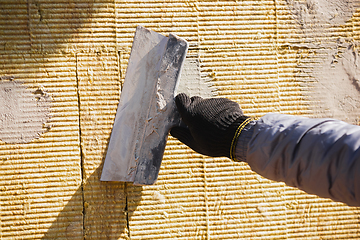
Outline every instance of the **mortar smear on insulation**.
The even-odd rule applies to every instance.
[[[317,81],[313,88],[312,97],[317,104],[313,106],[316,115],[322,117],[327,117],[336,118],[353,124],[357,123],[360,116],[360,57],[359,53],[352,44],[346,43],[342,43],[333,48],[328,50],[324,57],[323,63],[316,67],[313,73]]]
[[[38,138],[50,128],[48,124],[50,117],[50,104],[51,100],[49,95],[41,89],[33,90],[27,88],[21,81],[9,79],[8,77],[1,77],[0,82],[0,139],[7,143],[28,143],[34,139]]]
[[[293,19],[296,21],[299,32],[303,37],[303,41],[299,46],[301,55],[308,55],[310,56],[299,60],[299,69],[310,79],[308,95],[309,99],[312,103],[310,108],[316,117],[330,117],[345,121],[353,124],[357,123],[360,116],[360,58],[358,50],[356,49],[358,44],[351,35],[335,37],[333,37],[332,28],[337,27],[351,27],[351,23],[356,7],[356,1],[339,0],[341,1],[310,0],[298,2],[297,1],[287,0]],[[304,75],[299,77],[300,82],[304,77]]]
[[[212,79],[209,75],[208,77],[201,76],[199,60],[197,59],[186,58],[183,65],[180,78],[178,87],[175,94],[176,95],[179,93],[185,93],[190,96],[199,96],[205,98],[209,98],[213,97],[217,95],[217,91],[216,87],[212,84]]]
[[[309,27],[313,26],[314,27],[319,24],[324,25],[328,24],[333,25],[341,25],[346,23],[346,21],[350,19],[355,11],[354,2],[356,1],[348,0],[310,0],[302,1],[286,0],[294,19],[296,20],[299,25],[301,25],[304,31],[309,30]],[[311,34],[311,30],[307,33]]]

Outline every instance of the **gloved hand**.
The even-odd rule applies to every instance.
[[[245,116],[237,103],[225,98],[212,98],[204,99],[200,97],[193,97],[189,98],[186,94],[181,93],[175,97],[176,106],[186,127],[175,127],[171,129],[170,134],[197,152],[206,155],[214,157],[226,156],[227,157],[232,158],[230,151],[234,151],[230,149],[236,132],[240,125],[249,117]]]

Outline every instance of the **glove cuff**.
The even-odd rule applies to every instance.
[[[230,159],[234,161],[237,161],[235,154],[236,147],[240,136],[243,132],[244,133],[243,136],[246,133],[247,136],[249,135],[251,137],[253,131],[250,132],[248,128],[249,128],[249,125],[251,130],[253,129],[252,126],[255,122],[253,118],[247,118],[238,126],[233,137],[230,147]],[[241,156],[239,160],[243,161],[242,160],[243,156]],[[242,144],[247,146],[247,143],[244,144]],[[249,138],[247,137],[244,138],[248,139]],[[245,139],[243,138],[242,138],[243,140]]]

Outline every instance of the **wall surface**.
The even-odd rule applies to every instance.
[[[129,183],[99,182],[101,171],[122,87],[135,28],[138,24],[166,35],[171,31],[186,39],[190,46],[182,82],[200,84],[193,92],[210,90],[206,94],[226,97],[238,102],[246,114],[258,118],[268,112],[276,112],[314,117],[333,117],[355,124],[360,122],[360,58],[359,54],[360,32],[360,2],[356,0],[309,0],[305,1],[281,0],[196,1],[68,0],[0,0],[0,239],[7,239],[351,239],[360,239],[360,209],[310,195],[281,183],[269,181],[256,174],[244,163],[235,163],[225,158],[208,158],[194,152],[173,138],[168,141],[158,181],[154,186],[138,187]]]

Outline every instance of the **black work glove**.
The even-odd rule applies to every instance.
[[[204,155],[215,157],[225,156],[230,158],[230,149],[236,132],[239,127],[248,117],[243,115],[242,111],[237,103],[225,98],[212,98],[204,99],[200,97],[193,97],[189,98],[186,94],[181,93],[175,97],[176,105],[183,121],[187,126],[173,127],[170,132],[172,135],[195,151]]]

